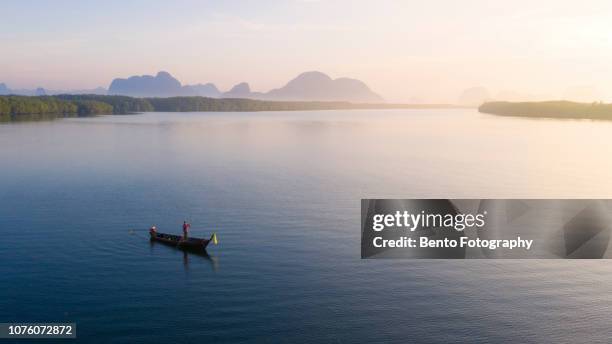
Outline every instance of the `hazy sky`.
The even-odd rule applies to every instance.
[[[409,101],[414,98],[431,102],[454,102],[464,88],[484,85],[494,95],[503,90],[560,98],[567,88],[578,87],[596,88],[604,100],[612,100],[612,1],[572,1],[550,0],[526,1],[455,0],[441,1],[200,1],[55,1],[2,1],[0,27],[0,80],[12,88],[29,88],[40,86],[51,89],[67,89],[107,87],[113,78],[168,71],[184,83],[214,82],[222,91],[241,81],[248,81],[253,89],[263,91],[279,86],[303,71],[320,70],[334,77],[348,76],[360,79],[389,101]]]

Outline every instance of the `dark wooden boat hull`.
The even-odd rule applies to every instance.
[[[205,250],[211,240],[205,239],[192,237],[188,237],[185,241],[182,236],[158,232],[150,233],[151,240],[163,243],[168,245],[175,246],[182,249],[199,250]]]

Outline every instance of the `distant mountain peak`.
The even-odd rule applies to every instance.
[[[331,77],[324,73],[319,71],[308,71],[300,74],[295,78],[291,81],[300,80],[307,80],[326,81],[331,81],[332,79]]]
[[[309,71],[300,74],[282,87],[265,93],[253,92],[248,83],[242,82],[232,87],[229,91],[221,93],[214,84],[183,85],[167,71],[160,71],[154,76],[150,75],[132,76],[126,79],[122,78],[117,78],[112,81],[108,90],[108,94],[118,94],[139,97],[203,96],[210,97],[245,98],[275,100],[319,101],[380,102],[384,100],[375,93],[362,81],[350,78],[343,78],[333,79],[326,74],[319,71]]]
[[[16,95],[33,96],[55,95],[60,94],[107,94],[106,89],[99,87],[94,89],[70,90],[52,90],[46,89],[42,87],[38,87],[34,89],[11,89],[3,83],[0,83],[0,95],[7,95],[12,94]]]
[[[334,81],[328,75],[321,72],[315,71],[308,71],[300,74],[296,77],[288,82],[283,88],[286,90],[292,89],[296,91],[305,87],[319,87],[320,85],[329,83]]]
[[[242,83],[237,84],[231,88],[228,92],[223,93],[223,97],[228,98],[253,98],[253,95],[251,91],[250,86],[249,84],[245,82],[240,82]]]
[[[245,82],[241,82],[233,87],[232,88],[229,92],[249,92],[251,91],[250,86],[249,84]]]
[[[148,75],[136,76],[132,76],[126,79],[117,78],[112,81],[109,87],[108,94],[117,94],[140,97],[151,96],[165,97],[179,95],[181,92],[182,85],[179,81],[167,72],[161,71],[154,76]]]
[[[157,78],[170,78],[174,79],[172,75],[169,73],[165,71],[159,71],[156,75]]]
[[[221,96],[221,93],[215,85],[211,83],[204,84],[186,85],[182,87],[182,91],[181,95],[188,96],[200,96],[216,98]]]
[[[349,78],[343,78],[333,79],[326,74],[318,71],[310,71],[299,74],[296,78],[291,80],[284,86],[280,88],[272,90],[266,94],[266,98],[270,99],[279,100],[339,101],[362,102],[380,102],[384,100],[377,94],[370,90],[368,86],[360,80]]]
[[[461,94],[458,100],[458,104],[462,105],[473,106],[478,106],[487,101],[491,99],[489,91],[485,87],[479,86],[475,86],[477,87],[472,87],[464,90]]]

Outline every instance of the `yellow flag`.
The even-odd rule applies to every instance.
[[[218,240],[216,234],[217,233],[213,233],[212,240],[215,245],[217,245],[218,244]]]

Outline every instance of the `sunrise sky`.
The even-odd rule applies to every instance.
[[[454,102],[465,88],[484,85],[493,96],[504,91],[545,98],[561,98],[577,90],[600,100],[612,101],[612,1],[491,1],[479,0],[449,1],[146,1],[90,2],[72,1],[3,1],[0,25],[0,81],[12,88],[84,89],[100,86],[107,87],[113,78],[168,71],[185,84],[212,82],[224,91],[239,82],[248,81],[254,90],[264,91],[281,86],[302,71],[320,70],[334,77],[348,76],[362,80],[389,101]]]

